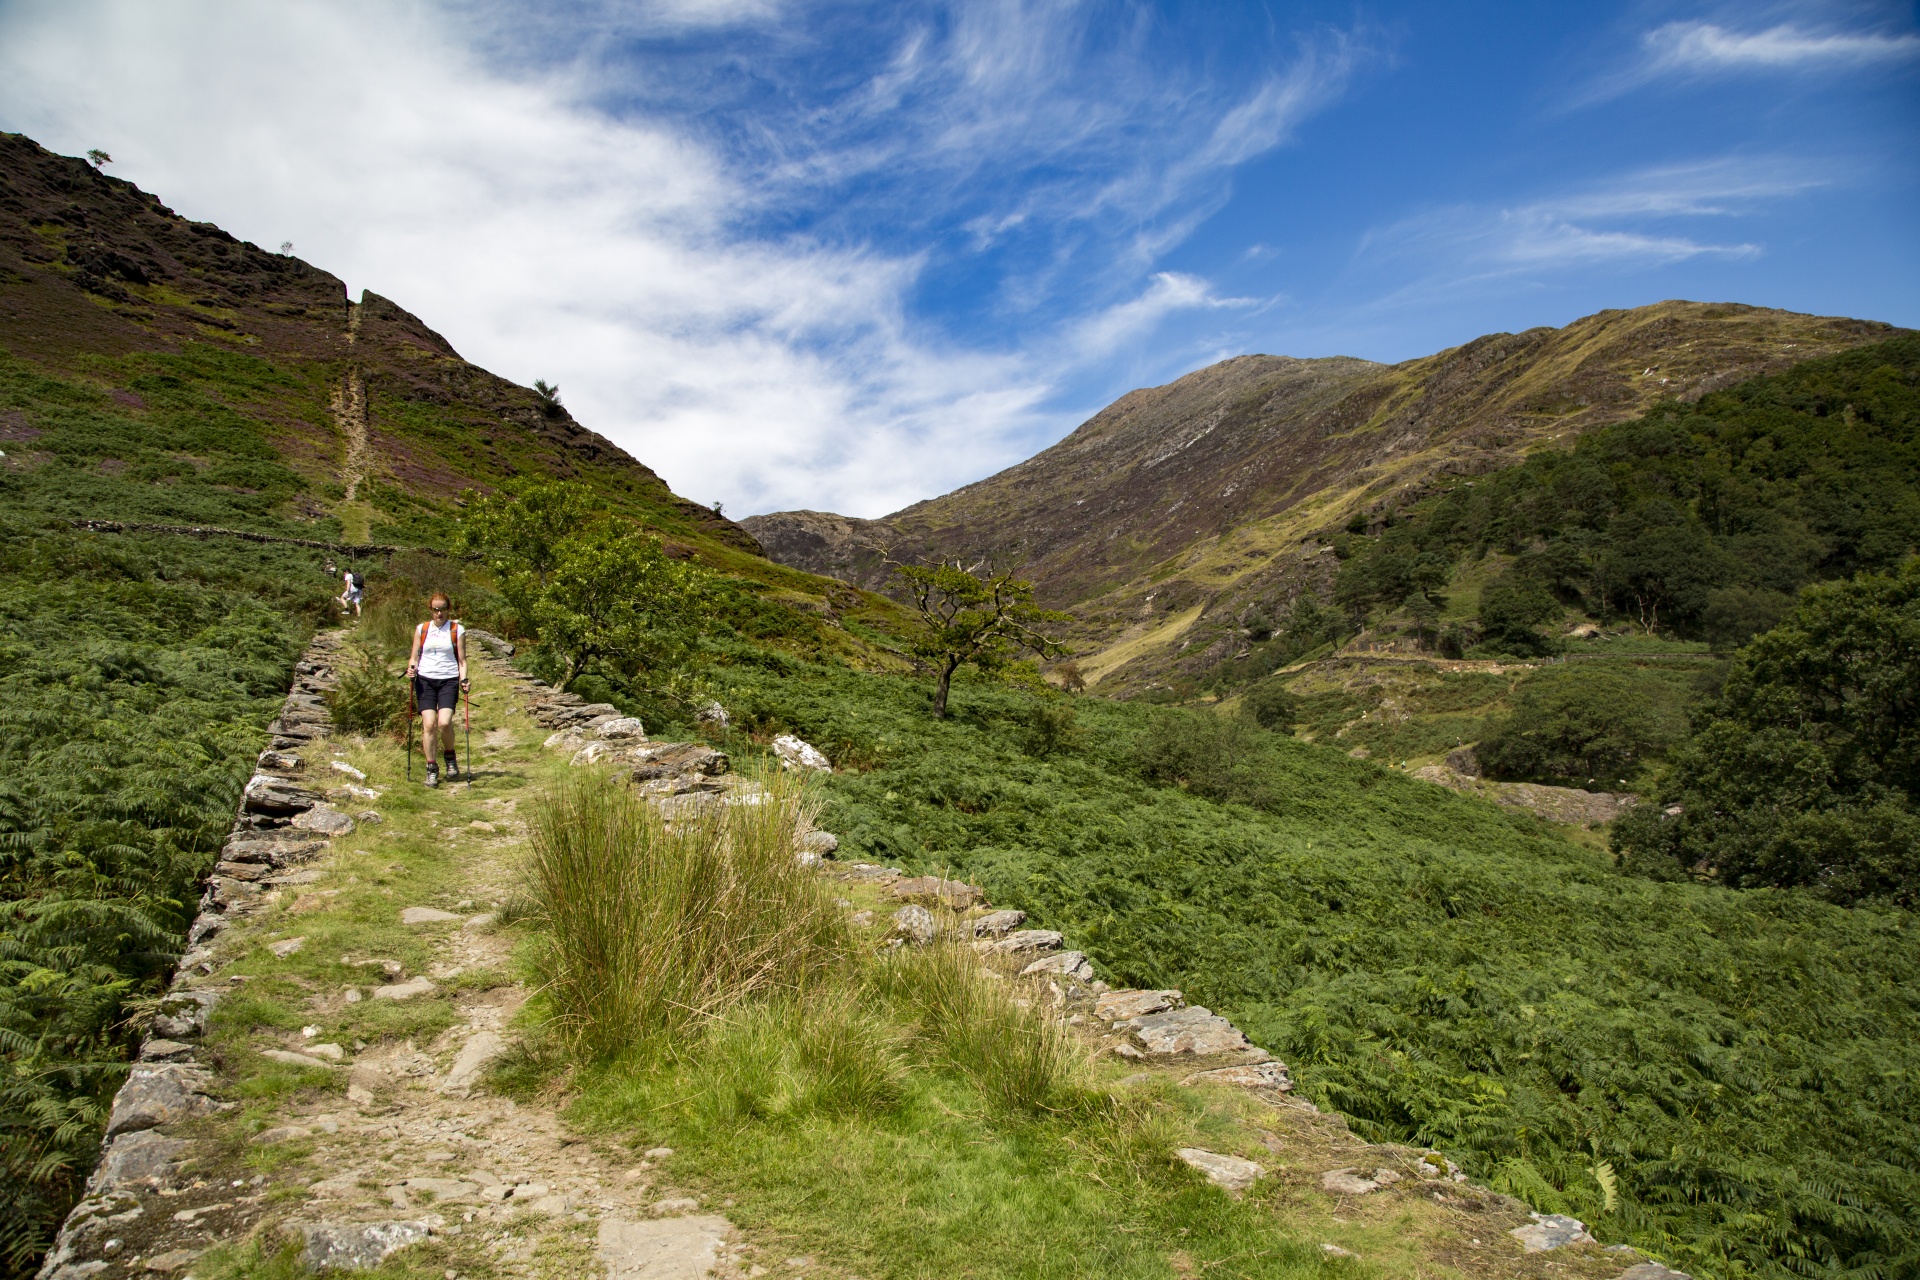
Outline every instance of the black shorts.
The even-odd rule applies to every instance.
[[[452,710],[457,706],[460,694],[458,677],[438,679],[415,675],[413,682],[416,711],[439,710]]]

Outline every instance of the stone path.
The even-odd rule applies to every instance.
[[[298,1088],[265,1124],[247,1117],[227,1044],[207,1031],[223,1001],[246,998],[240,960],[265,954],[295,965],[361,896],[394,823],[374,807],[401,779],[368,774],[332,736],[324,699],[346,636],[327,631],[308,649],[213,874],[176,977],[114,1109],[102,1162],[41,1272],[41,1280],[188,1274],[210,1248],[285,1240],[315,1270],[368,1268],[396,1250],[450,1280],[469,1274],[663,1280],[766,1275],[754,1248],[716,1209],[672,1186],[672,1151],[634,1152],[569,1133],[550,1106],[491,1095],[480,1085],[487,1067],[511,1046],[510,1022],[528,993],[512,980],[508,937],[494,926],[510,890],[508,859],[525,835],[511,792],[443,790],[425,816],[458,871],[461,898],[383,899],[378,910],[428,958],[411,966],[376,949],[340,955],[349,983],[304,984],[304,1027],[279,1033],[255,1024],[248,1052],[328,1085]],[[852,918],[897,946],[957,935],[1111,1058],[1191,1086],[1224,1088],[1271,1110],[1270,1159],[1186,1147],[1174,1154],[1228,1194],[1241,1196],[1263,1178],[1292,1179],[1342,1203],[1404,1195],[1410,1187],[1478,1223],[1517,1222],[1507,1252],[1558,1250],[1589,1237],[1576,1220],[1528,1214],[1526,1206],[1473,1186],[1441,1152],[1368,1144],[1294,1094],[1290,1072],[1225,1019],[1169,990],[1112,990],[1058,931],[1027,928],[1023,912],[993,908],[976,886],[834,859],[835,837],[813,831],[796,856],[884,903]],[[556,691],[504,664],[509,646],[473,632],[478,742],[485,752],[542,744],[575,764],[618,765],[670,815],[713,804],[758,802],[758,786],[732,773],[726,755],[703,743],[655,743],[615,708]],[[442,1001],[447,1013],[431,1034],[346,1042],[323,1031],[367,1000],[415,1011]],[[794,739],[780,755],[792,768],[821,768],[814,749]],[[1645,1263],[1625,1273],[1633,1280],[1679,1277]],[[1288,1167],[1303,1148],[1318,1153],[1313,1171]]]

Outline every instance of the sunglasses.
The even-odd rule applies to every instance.
[[[450,606],[444,605],[434,605],[429,608],[434,612],[444,612],[448,610]]]

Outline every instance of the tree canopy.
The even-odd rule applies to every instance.
[[[1807,885],[1842,903],[1882,897],[1911,907],[1920,896],[1920,694],[1920,559],[1909,559],[1897,572],[1808,588],[1784,621],[1737,654],[1720,698],[1705,709],[1692,739],[1678,751],[1658,802],[1622,819],[1615,833],[1616,853],[1633,870],[1670,877],[1694,875],[1738,887]]]
[[[1059,656],[1065,649],[1040,629],[1050,623],[1070,620],[1066,614],[1043,609],[1035,603],[1032,584],[1008,572],[955,559],[918,564],[892,565],[918,614],[919,625],[909,641],[913,653],[932,664],[937,674],[934,708],[936,717],[945,719],[952,675],[965,663],[986,671],[999,669],[1028,651],[1043,657]]]

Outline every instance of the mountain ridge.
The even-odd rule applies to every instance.
[[[1276,611],[1331,577],[1328,536],[1350,521],[1371,528],[1450,477],[1483,475],[1596,427],[1636,415],[1663,398],[1691,400],[1739,381],[1900,332],[1889,324],[1723,303],[1668,301],[1641,308],[1603,311],[1563,326],[1484,336],[1432,355],[1387,365],[1346,357],[1239,356],[1120,398],[1061,441],[1012,468],[872,522],[820,513],[785,512],[749,517],[742,522],[776,560],[872,588],[885,584],[878,547],[900,556],[959,555],[1021,564],[1046,603],[1078,614],[1073,640],[1088,674],[1124,691],[1216,649],[1250,610]]]

